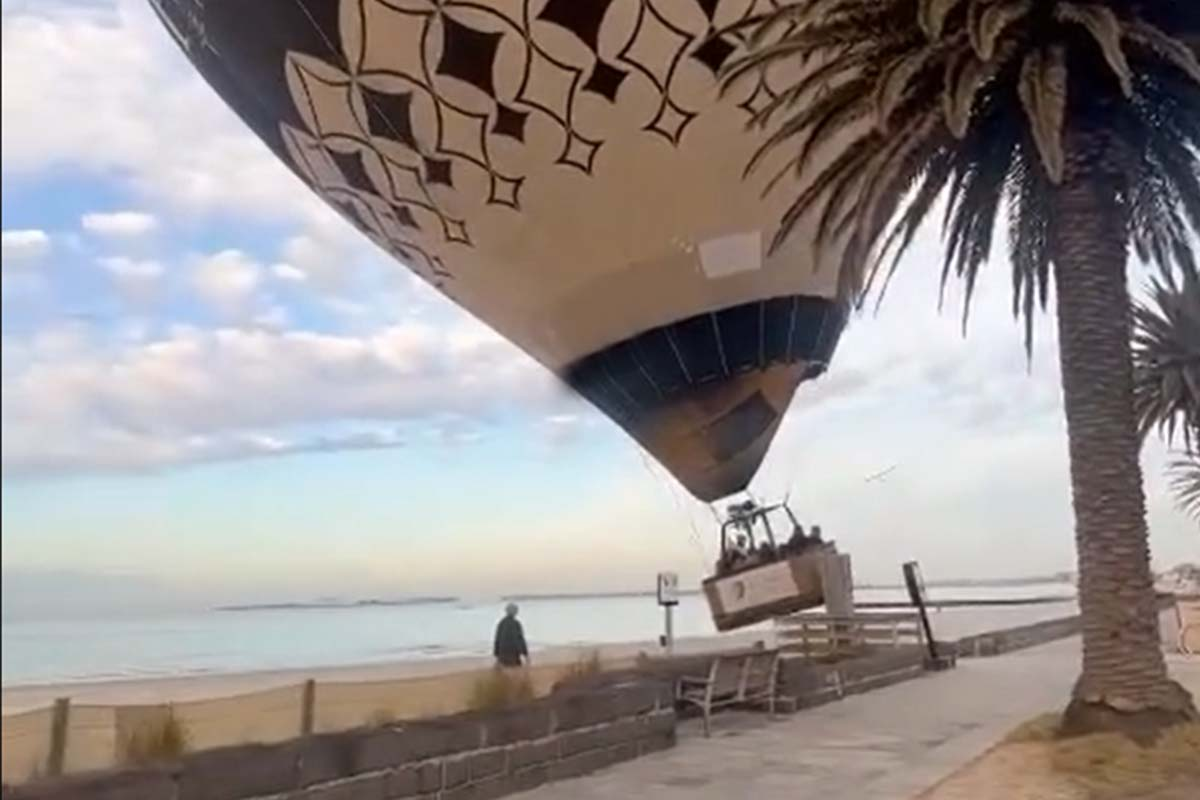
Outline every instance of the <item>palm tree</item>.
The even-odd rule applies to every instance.
[[[1200,272],[1186,269],[1178,282],[1170,276],[1152,281],[1149,302],[1134,307],[1134,401],[1142,436],[1157,428],[1170,445],[1178,431],[1185,451],[1170,466],[1171,482],[1181,508],[1200,521]]]
[[[1053,274],[1075,524],[1083,634],[1082,670],[1063,718],[1064,731],[1163,725],[1197,715],[1189,695],[1168,677],[1159,642],[1157,610],[1149,558],[1131,363],[1131,303],[1125,280],[1129,250],[1164,273],[1195,266],[1194,245],[1200,222],[1200,3],[1194,0],[787,0],[785,5],[732,26],[747,39],[745,52],[727,63],[723,85],[802,64],[804,74],[755,114],[752,122],[769,130],[748,171],[782,159],[781,174],[797,173],[801,188],[780,222],[775,247],[809,214],[815,215],[817,245],[841,252],[847,290],[867,293],[881,276],[881,293],[914,234],[940,199],[945,198],[943,284],[952,275],[965,281],[964,318],[979,269],[989,258],[1001,208],[1006,211],[1014,312],[1024,316],[1026,347],[1030,349],[1036,305],[1045,306]]]

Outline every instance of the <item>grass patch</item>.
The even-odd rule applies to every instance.
[[[532,683],[527,673],[523,670],[514,670],[496,669],[477,678],[472,688],[467,707],[473,711],[491,711],[512,708],[532,701],[535,695]]]
[[[1177,725],[1165,730],[1155,744],[1144,746],[1119,733],[1101,733],[1069,738],[1059,738],[1061,715],[1048,712],[1023,723],[1005,737],[1000,747],[1011,745],[1023,748],[1031,761],[1034,754],[1044,757],[1052,775],[1097,800],[1121,800],[1183,785],[1200,785],[1200,722]]]
[[[168,706],[164,713],[142,722],[134,729],[122,743],[120,755],[122,764],[141,765],[177,759],[188,750],[190,743],[190,735],[185,723],[177,717],[172,707]]]
[[[1136,791],[1146,792],[1174,785],[1181,781],[1194,781],[1200,785],[1200,722],[1169,727],[1153,745],[1144,747],[1121,734],[1095,734],[1050,742],[1052,767],[1056,773],[1065,775],[1098,797],[1126,798]]]
[[[1057,737],[1061,716],[1052,712],[1037,716],[1021,724],[1006,735],[1002,741],[1004,743],[1017,743],[1044,742],[1053,740]]]

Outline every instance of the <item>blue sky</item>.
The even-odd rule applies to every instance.
[[[314,198],[247,132],[178,54],[144,2],[55,2],[3,4],[3,567],[30,594],[86,579],[90,587],[148,585],[155,602],[309,596],[322,593],[492,592],[648,586],[658,568],[676,568],[693,581],[715,550],[711,511],[692,500],[617,429],[558,385],[544,370],[378,251]],[[801,516],[821,522],[868,580],[896,579],[901,561],[916,556],[928,575],[996,576],[1072,569],[1073,552],[1053,326],[1043,317],[1033,363],[1027,365],[1009,309],[1005,263],[997,260],[980,290],[968,338],[962,339],[954,294],[937,314],[938,242],[929,231],[916,243],[882,312],[855,319],[826,378],[801,390],[754,489],[766,497],[790,491]],[[1173,509],[1161,478],[1162,448],[1152,442],[1145,456],[1154,555],[1160,568],[1197,556],[1196,528]],[[863,477],[894,465],[888,479],[867,484]]]

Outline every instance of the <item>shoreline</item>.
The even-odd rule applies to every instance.
[[[70,697],[73,705],[135,705],[189,702],[250,694],[272,689],[299,685],[310,679],[323,683],[365,683],[400,680],[440,678],[489,669],[494,661],[488,656],[459,656],[416,660],[406,659],[338,665],[182,675],[16,684],[0,686],[0,708],[5,718],[51,706],[58,697]],[[632,641],[623,643],[548,647],[532,652],[531,667],[537,671],[544,667],[561,668],[596,651],[605,662],[632,662],[640,653],[661,654],[662,650],[657,641]],[[767,630],[677,639],[674,652],[680,654],[746,647],[760,640],[773,641],[773,631]]]
[[[303,666],[269,666],[260,668],[150,674],[98,675],[12,682],[0,685],[0,714],[7,716],[52,705],[56,698],[68,696],[77,704],[115,705],[181,702],[250,693],[267,689],[300,684],[309,679],[328,682],[362,682],[435,678],[488,668],[493,661],[488,654],[459,652],[419,656],[400,652],[386,659]],[[1034,598],[949,599],[929,603],[931,621],[938,639],[953,640],[972,634],[1056,617],[1073,610],[1074,598],[1045,596]],[[657,639],[633,639],[622,641],[550,644],[534,651],[533,666],[562,665],[598,650],[605,661],[633,660],[639,652],[661,653]],[[738,632],[682,636],[676,640],[676,652],[733,648],[762,639],[774,639],[770,627]],[[862,610],[913,609],[908,602],[859,602]]]

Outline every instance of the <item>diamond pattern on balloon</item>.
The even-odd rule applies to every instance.
[[[324,147],[308,133],[287,124],[282,124],[281,131],[287,150],[297,168],[312,184],[321,189],[343,184],[343,178]]]
[[[667,96],[656,117],[643,129],[662,136],[674,146],[678,146],[687,125],[698,115],[676,106]]]
[[[414,151],[419,149],[413,129],[411,114],[412,92],[394,93],[385,93],[360,85],[359,89],[362,94],[367,111],[367,122],[368,132],[372,135],[391,139],[402,143]]]
[[[347,186],[356,190],[371,194],[376,194],[377,190],[370,178],[363,163],[361,150],[347,153],[333,150],[327,150],[329,156],[336,166]]]
[[[537,19],[558,25],[573,34],[595,53],[598,49],[599,32],[605,15],[614,0],[549,0],[538,15]]]
[[[573,166],[590,175],[592,171],[595,157],[603,142],[586,139],[574,131],[570,131],[564,149],[557,162]]]
[[[676,27],[660,15],[653,5],[648,2],[642,2],[633,36],[619,54],[618,59],[646,75],[661,93],[667,93],[672,75],[679,60],[692,38],[690,33]]]
[[[440,74],[455,78],[476,87],[490,97],[495,97],[493,70],[502,33],[480,31],[457,21],[444,12],[441,16],[442,28],[442,55],[435,70]]]
[[[355,227],[362,231],[370,233],[373,232],[357,201],[351,198],[333,199],[333,204],[340,209],[343,215],[348,218]]]
[[[739,104],[739,107],[752,116],[763,110],[776,96],[767,85],[765,80],[760,78],[753,93],[746,100]]]
[[[293,61],[297,74],[300,78],[305,103],[309,113],[305,116],[314,122],[314,133],[321,137],[336,136],[358,136],[361,132],[361,126],[353,113],[351,99],[352,85],[349,79],[334,81],[327,80],[306,69],[297,62]]]
[[[488,203],[508,206],[516,210],[520,209],[519,193],[525,178],[512,178],[496,173],[491,173]]]
[[[391,205],[391,217],[395,220],[398,225],[411,229],[420,230],[420,226],[412,212],[408,206],[400,205]]]
[[[488,119],[486,115],[463,110],[444,102],[439,105],[438,113],[441,119],[440,139],[437,148],[439,153],[459,156],[486,169],[488,165],[485,137]]]
[[[443,229],[446,240],[450,242],[470,245],[472,242],[468,232],[464,221],[446,218],[442,219]]]
[[[716,9],[722,0],[694,0],[711,23],[715,16]]]
[[[352,68],[362,72],[385,72],[401,75],[418,84],[424,84],[423,43],[426,28],[435,16],[436,8],[429,4],[412,4],[414,8],[407,8],[390,0],[360,0],[363,23],[361,34],[363,38],[359,60]],[[347,47],[346,52],[349,57],[352,51]]]
[[[398,163],[389,159],[385,159],[385,166],[389,183],[390,195],[390,200],[416,204],[433,209],[434,205],[427,191],[421,171],[417,167]]]
[[[496,115],[491,130],[493,134],[505,136],[524,143],[524,134],[525,122],[530,114],[498,103]]]
[[[691,56],[706,66],[714,75],[718,75],[721,69],[732,53],[737,50],[737,46],[722,36],[710,36],[697,48],[692,51]]]
[[[553,59],[535,45],[530,48],[525,76],[516,99],[525,104],[543,111],[565,128],[569,129],[574,91],[582,75],[581,70]]]
[[[444,264],[440,256],[435,255],[427,257],[429,262],[430,268],[434,275],[441,278],[454,278],[453,274],[445,268]]]
[[[453,187],[452,172],[453,162],[447,159],[429,158],[424,158],[425,176],[426,182],[430,184],[439,184]]]
[[[590,76],[584,85],[583,90],[602,95],[611,102],[615,102],[618,91],[628,73],[602,61],[597,61]]]

